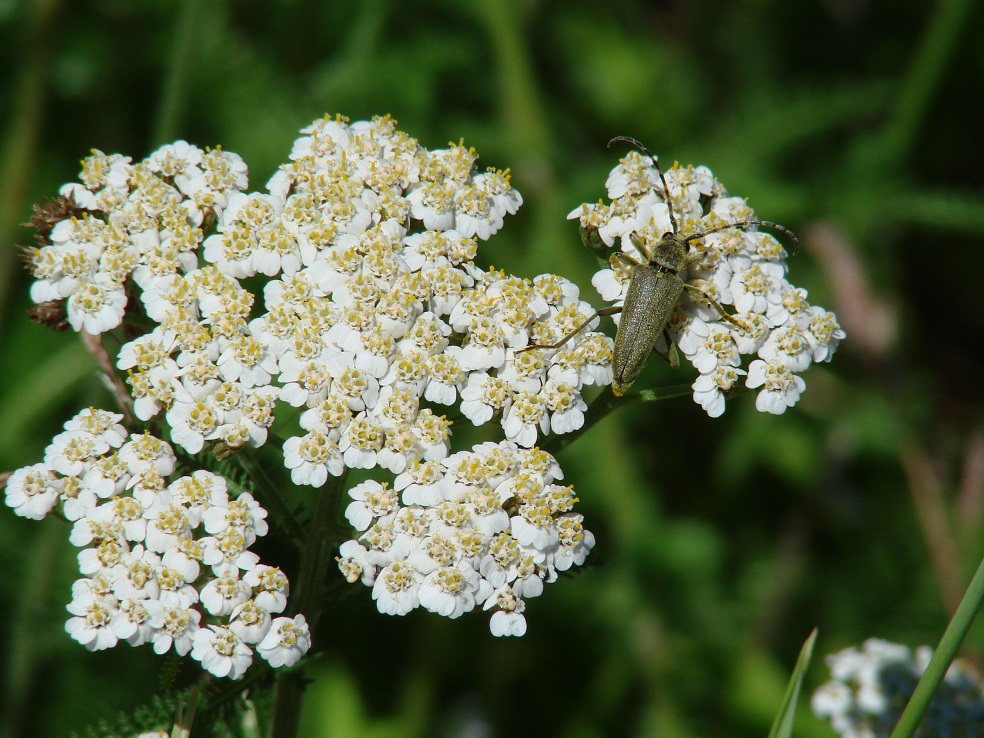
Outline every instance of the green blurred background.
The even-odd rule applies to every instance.
[[[328,111],[359,119],[389,112],[429,149],[460,139],[478,149],[481,166],[509,167],[526,204],[481,253],[480,260],[528,278],[549,270],[575,280],[597,305],[589,280],[596,264],[565,215],[580,203],[603,198],[605,175],[623,152],[604,147],[615,134],[637,136],[667,160],[704,165],[760,214],[796,230],[804,247],[791,261],[790,279],[838,316],[848,335],[832,364],[810,369],[802,402],[782,417],[762,416],[745,395],[714,421],[688,398],[622,408],[559,457],[598,543],[586,571],[550,587],[527,607],[529,632],[523,639],[493,640],[481,613],[452,622],[420,611],[399,619],[377,614],[366,589],[351,586],[329,610],[319,636],[327,650],[312,669],[301,733],[309,736],[656,736],[674,738],[765,736],[800,645],[815,625],[821,631],[807,689],[828,679],[821,655],[876,636],[913,645],[936,642],[984,549],[984,432],[981,347],[984,208],[984,10],[971,0],[926,2],[881,0],[511,1],[217,2],[0,0],[0,233],[6,246],[0,252],[0,470],[35,463],[60,425],[84,406],[108,401],[75,334],[49,333],[26,321],[28,283],[12,244],[29,242],[29,206],[76,176],[90,147],[140,157],[174,137],[239,152],[250,166],[252,188],[259,189],[287,155],[296,130]],[[161,663],[147,647],[90,654],[67,637],[65,604],[77,570],[65,523],[27,521],[0,513],[2,692],[0,735],[60,736],[148,701],[157,690]],[[694,374],[653,361],[635,387],[690,383]],[[796,735],[833,736],[802,700]],[[984,654],[984,628],[977,625],[963,649],[972,661]]]

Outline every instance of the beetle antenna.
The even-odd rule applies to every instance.
[[[617,136],[610,140],[607,145],[611,147],[613,143],[621,141],[628,143],[648,156],[651,160],[658,174],[664,190],[664,200],[667,205],[672,228],[674,235],[678,232],[677,225],[671,202],[670,195],[665,177],[656,157],[646,146],[636,139],[625,136]]]
[[[791,239],[794,245],[794,254],[798,252],[799,244],[797,237],[793,232],[784,226],[770,221],[756,220],[748,220],[717,227],[698,233],[693,234],[683,239],[685,244],[710,234],[734,228],[738,228],[753,225],[764,226],[773,229],[782,233]]]

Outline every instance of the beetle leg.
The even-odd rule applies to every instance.
[[[556,343],[546,345],[532,344],[521,349],[515,353],[519,353],[535,349],[556,349],[564,345],[572,338],[583,330],[586,326],[599,317],[617,314],[622,311],[622,306],[612,306],[598,310]]]
[[[614,262],[621,261],[630,266],[639,266],[641,263],[637,260],[623,252],[616,252],[610,255],[610,262]]]
[[[665,354],[657,348],[653,348],[653,353],[657,354],[660,358],[667,362],[670,367],[675,369],[679,367],[680,363],[679,359],[678,350],[675,342],[671,337],[668,330],[664,330],[663,336],[668,346],[668,350]]]
[[[684,288],[692,294],[696,294],[705,299],[718,311],[722,319],[746,331],[750,330],[749,326],[726,312],[724,308],[713,296],[697,287],[688,283],[684,283]]]
[[[704,259],[707,253],[696,250],[694,250],[687,254],[686,259],[686,263],[688,267],[698,263]]]
[[[679,367],[680,364],[677,346],[670,336],[668,332],[663,331],[669,346],[667,360],[671,368],[675,369]]]
[[[651,258],[651,254],[646,248],[641,238],[635,233],[630,233],[630,240],[636,249],[643,257],[645,262],[649,262]]]

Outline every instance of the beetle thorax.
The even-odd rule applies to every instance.
[[[687,254],[688,246],[684,239],[672,233],[665,233],[651,253],[649,263],[652,266],[675,273],[680,273],[684,271],[688,264]]]

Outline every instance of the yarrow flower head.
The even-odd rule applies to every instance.
[[[597,329],[597,313],[571,281],[550,273],[527,279],[477,265],[478,250],[524,202],[506,170],[477,168],[478,154],[462,141],[431,150],[401,131],[389,116],[359,122],[327,116],[302,129],[285,162],[260,191],[250,191],[246,165],[235,153],[176,141],[140,160],[93,150],[78,177],[35,214],[36,244],[27,250],[35,321],[84,334],[124,412],[84,409],[51,440],[41,462],[16,470],[3,483],[6,505],[29,520],[57,515],[68,521],[80,575],[71,588],[65,632],[90,651],[126,643],[189,658],[216,677],[238,680],[251,670],[295,666],[309,653],[324,602],[324,579],[310,563],[325,561],[323,544],[338,545],[337,567],[345,581],[364,585],[380,613],[399,616],[420,608],[452,620],[482,609],[493,636],[522,636],[527,632],[526,606],[562,575],[584,564],[595,543],[546,437],[584,430],[590,387],[628,387],[613,371],[614,341]],[[634,263],[670,235],[689,252],[677,273],[687,284],[656,350],[680,350],[698,371],[693,398],[712,416],[723,414],[726,395],[740,382],[758,390],[757,409],[777,414],[796,403],[805,385],[799,375],[814,361],[829,361],[844,335],[832,313],[808,304],[805,292],[786,282],[785,252],[773,235],[753,230],[754,213],[702,168],[675,166],[666,174],[632,153],[608,177],[609,204],[587,204],[575,211],[586,244],[618,251],[592,281],[605,301],[624,304]],[[251,549],[274,528],[263,553],[297,543],[306,614],[292,614],[288,576]],[[454,446],[455,423],[466,421],[500,440]],[[309,497],[279,498],[288,477],[295,487],[316,487]],[[332,528],[343,514],[352,531],[336,536]],[[282,450],[282,469],[266,463]]]
[[[537,597],[561,572],[583,563],[595,540],[592,534],[583,528],[583,517],[572,510],[577,500],[570,488],[554,483],[562,477],[560,467],[548,453],[507,442],[482,444],[438,462],[418,461],[397,477],[393,488],[372,480],[351,489],[346,518],[362,535],[342,545],[338,562],[345,579],[371,586],[380,613],[403,615],[418,607],[453,618],[475,608],[497,608],[491,619],[493,635],[522,635],[526,630],[524,598]]]
[[[819,687],[812,696],[811,705],[815,714],[830,721],[834,730],[845,738],[887,738],[892,732],[932,656],[932,649],[925,646],[918,648],[914,656],[909,647],[877,639],[868,639],[861,648],[851,647],[826,657],[832,680]],[[957,661],[952,664],[923,718],[919,733],[928,736],[977,735],[984,724],[984,686],[979,677],[969,666]]]
[[[687,268],[680,275],[687,285],[665,331],[673,351],[676,346],[700,373],[693,385],[694,399],[713,418],[725,411],[725,396],[744,379],[745,386],[758,390],[756,409],[778,415],[797,402],[806,384],[798,375],[815,361],[829,361],[845,334],[830,311],[808,304],[805,291],[787,282],[786,251],[773,235],[757,228],[761,222],[743,199],[731,196],[706,167],[675,165],[662,174],[652,160],[632,151],[613,169],[606,183],[610,202],[587,203],[572,211],[568,217],[579,220],[584,243],[609,256],[610,267],[597,272],[592,281],[602,298],[617,307],[624,304],[635,264],[648,262],[665,235],[672,234],[685,240]],[[743,355],[757,357],[745,368],[741,367]]]
[[[221,213],[232,193],[240,191],[247,185],[245,165],[239,156],[219,150],[203,150],[182,141],[163,147],[139,164],[122,155],[108,155],[96,150],[84,162],[80,182],[61,187],[65,218],[44,224],[42,245],[28,251],[30,266],[37,280],[30,291],[33,301],[40,303],[66,299],[68,319],[74,329],[97,335],[120,325],[127,302],[126,283],[130,278],[146,290],[193,270],[199,264],[194,252],[200,242],[206,212]]]
[[[120,422],[123,415],[89,408],[68,422],[46,451],[44,462],[16,471],[7,481],[4,501],[20,515],[38,520],[55,511],[72,523],[70,541],[79,548],[78,563],[81,576],[73,586],[66,631],[88,650],[104,650],[124,641],[133,646],[149,644],[158,655],[173,650],[179,655],[190,654],[215,676],[237,678],[249,667],[255,649],[274,666],[294,663],[310,645],[304,617],[271,619],[287,607],[288,582],[278,568],[262,565],[248,546],[267,532],[266,513],[247,492],[232,498],[225,478],[203,470],[188,476],[176,476],[176,458],[170,445],[148,434],[127,436]],[[286,651],[266,644],[276,622],[278,633],[285,632],[287,620],[296,631]]]

